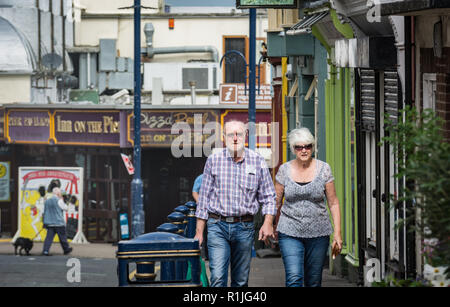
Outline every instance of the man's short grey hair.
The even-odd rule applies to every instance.
[[[314,151],[315,139],[314,137],[308,128],[304,127],[301,128],[297,128],[291,131],[288,136],[288,140],[290,147],[291,151],[295,154],[294,147],[295,145],[300,144],[311,144],[313,145],[313,149]]]
[[[226,133],[226,129],[225,129],[227,124],[232,123],[236,123],[240,124],[244,128],[244,132],[248,130],[248,124],[244,123],[243,121],[235,120],[232,120],[225,122],[223,128],[223,133]]]

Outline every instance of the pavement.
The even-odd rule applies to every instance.
[[[15,282],[19,286],[74,286],[66,282],[53,284],[53,274],[64,274],[68,273],[69,259],[76,258],[80,260],[82,269],[82,277],[85,282],[80,286],[98,286],[113,287],[117,286],[117,265],[116,256],[117,246],[105,243],[71,244],[73,250],[71,254],[64,256],[60,243],[53,243],[50,252],[53,256],[49,257],[41,256],[43,243],[35,242],[29,256],[14,256],[14,248],[10,239],[0,238],[0,276],[5,276],[5,272],[9,273],[7,282],[0,277],[0,286],[14,286]],[[262,257],[256,257],[252,258],[249,287],[285,287],[285,275],[283,263],[280,256]],[[322,287],[356,287],[345,279],[330,274],[327,268],[324,267]],[[42,276],[37,269],[51,266],[52,270],[43,271],[49,276]],[[38,275],[43,282],[35,281]],[[209,276],[208,264],[206,260],[207,274]],[[18,265],[16,269],[12,268],[13,264]],[[58,263],[62,264],[57,267]]]

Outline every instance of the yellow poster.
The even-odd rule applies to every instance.
[[[4,201],[8,202],[11,200],[10,195],[10,162],[0,162],[0,201]]]
[[[19,228],[14,238],[21,237],[29,238],[34,241],[44,241],[46,236],[46,230],[43,226],[43,216],[45,208],[45,201],[52,196],[52,189],[56,186],[62,190],[64,201],[68,206],[68,210],[64,212],[68,242],[85,243],[86,240],[82,232],[82,220],[83,176],[83,169],[75,167],[19,167],[19,188],[18,221]],[[58,236],[55,236],[54,242],[59,242]]]

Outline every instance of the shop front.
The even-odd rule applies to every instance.
[[[0,110],[4,124],[0,143],[0,164],[8,170],[0,180],[0,232],[12,235],[20,228],[18,203],[24,191],[20,191],[19,167],[75,167],[83,169],[83,194],[80,201],[83,207],[83,233],[88,242],[116,242],[121,239],[118,217],[119,213],[128,213],[128,217],[132,217],[130,187],[132,178],[122,161],[121,153],[132,157],[134,136],[133,111],[131,106],[67,105],[16,105],[5,106]],[[169,108],[147,106],[142,108],[141,115],[142,176],[144,190],[145,232],[155,231],[157,226],[167,221],[167,216],[179,205],[191,199],[192,186],[195,179],[202,171],[207,158],[216,148],[222,147],[220,128],[229,118],[246,120],[247,110],[242,106],[208,106],[208,108],[196,106]],[[258,109],[256,121],[258,134],[262,137],[258,144],[267,161],[271,160],[270,149],[271,108],[265,106]]]

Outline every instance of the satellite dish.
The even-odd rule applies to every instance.
[[[42,59],[42,65],[51,70],[55,70],[61,65],[63,61],[62,57],[55,53],[51,53],[44,55]]]

